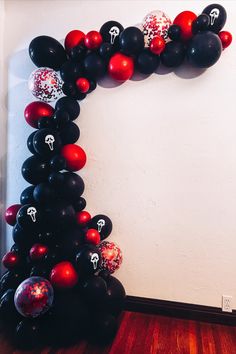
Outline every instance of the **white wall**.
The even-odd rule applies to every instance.
[[[234,296],[236,308],[236,109],[235,99],[236,65],[235,42],[223,55],[218,64],[202,74],[189,68],[181,69],[165,74],[153,75],[145,80],[132,80],[120,86],[109,88],[110,82],[106,81],[81,104],[82,108],[78,123],[82,134],[79,142],[87,152],[88,162],[81,174],[86,184],[85,196],[88,202],[88,210],[93,214],[104,213],[110,216],[114,224],[114,231],[111,238],[121,246],[124,254],[124,263],[117,275],[124,284],[128,294],[184,302],[216,306],[221,306],[221,294]],[[210,1],[44,1],[6,0],[5,40],[5,55],[9,63],[8,104],[8,143],[7,204],[18,202],[19,195],[26,184],[21,176],[20,170],[22,163],[29,154],[26,148],[26,139],[32,129],[24,123],[23,112],[25,105],[33,99],[27,89],[27,78],[34,67],[27,55],[28,44],[36,35],[47,34],[62,40],[69,30],[77,28],[86,31],[99,28],[106,20],[115,19],[127,26],[139,23],[147,12],[156,9],[162,9],[173,18],[180,12],[187,9],[200,13]],[[236,1],[220,1],[228,11],[227,29],[236,35]],[[8,233],[8,244],[12,243]]]

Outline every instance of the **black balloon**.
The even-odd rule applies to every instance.
[[[89,81],[90,85],[88,93],[89,93],[95,90],[97,86],[97,84],[95,80],[91,80],[91,78]]]
[[[63,187],[62,185],[59,191],[58,191],[63,198],[68,201],[73,203],[73,202],[77,201],[82,194],[83,194],[85,186],[83,180],[80,176],[75,173],[71,172],[67,172],[63,173],[64,180],[63,181]]]
[[[79,212],[85,209],[86,205],[86,200],[82,197],[78,198],[74,203],[73,201],[73,206],[76,212]]]
[[[24,276],[19,272],[14,271],[16,272],[6,271],[8,272],[4,273],[0,280],[0,296],[1,296],[9,289],[16,289],[20,283],[24,280]]]
[[[53,186],[57,188],[61,188],[63,184],[64,180],[64,173],[56,172],[54,172],[50,174],[48,178],[49,183],[53,185]]]
[[[90,245],[86,245],[81,248],[76,257],[76,264],[79,271],[82,275],[91,275],[98,271],[101,263],[101,256],[100,252],[97,248],[97,247]]]
[[[39,228],[40,227],[42,218],[41,213],[38,207],[37,207],[34,205],[28,204],[21,207],[17,214],[17,222],[22,229],[25,230],[34,230]]]
[[[119,38],[121,33],[124,29],[122,25],[119,22],[111,20],[104,23],[100,29],[100,34],[102,35],[103,41],[103,42],[111,44],[115,46],[115,47],[119,46]]]
[[[0,303],[0,317],[3,322],[4,320],[4,324],[8,323],[12,323],[13,321],[17,321],[17,318],[19,321],[19,314],[16,309],[14,303],[14,298],[15,290],[13,289],[9,289],[1,296]]]
[[[83,296],[86,302],[93,306],[99,306],[102,301],[104,301],[105,298],[107,294],[107,285],[105,281],[102,277],[93,275],[82,281],[80,285],[81,287],[81,293]]]
[[[128,27],[121,33],[119,41],[120,41],[120,47],[122,52],[127,55],[136,55],[142,51],[144,47],[144,36],[142,32],[139,28],[135,27]]]
[[[38,242],[44,244],[51,246],[55,245],[57,242],[57,233],[54,232],[49,230],[43,230],[45,231],[41,231],[38,235]]]
[[[209,27],[210,21],[210,17],[206,14],[202,14],[197,17],[197,18],[192,24],[192,31],[195,35],[198,32],[202,31],[206,31]]]
[[[60,109],[55,112],[54,117],[53,117],[56,124],[59,128],[64,128],[62,127],[70,121],[70,117],[68,112],[64,110]]]
[[[45,222],[52,226],[53,227],[58,230],[73,226],[76,222],[75,216],[75,212],[72,206],[73,205],[71,205],[64,201],[61,201],[54,204],[45,207]]]
[[[30,134],[27,140],[27,146],[29,150],[32,154],[37,154],[36,150],[34,148],[33,143],[33,139],[36,132],[35,130],[34,132]]]
[[[34,199],[37,203],[42,204],[44,204],[52,202],[56,199],[57,196],[55,190],[49,182],[44,182],[39,184],[35,187],[33,194],[34,198]]]
[[[15,333],[15,342],[18,348],[23,349],[32,349],[34,348],[42,345],[42,331],[40,327],[40,323],[41,322],[32,320],[26,319],[24,319],[17,325]]]
[[[71,120],[74,120],[79,116],[80,112],[80,106],[78,102],[75,99],[67,97],[62,97],[57,101],[55,106],[56,110],[63,110],[67,112],[68,112],[69,115]]]
[[[73,122],[69,122],[69,123],[62,127],[64,128],[60,130],[60,134],[61,140],[63,145],[69,144],[73,144],[79,139],[80,135],[80,130],[78,126],[74,123]]]
[[[221,42],[219,38],[215,33],[208,31],[204,32],[201,32],[195,35],[192,39],[188,47],[187,57],[190,63],[194,66],[200,68],[207,68],[213,65],[217,62],[221,55],[222,50],[222,46]]]
[[[23,229],[17,222],[16,224],[13,228],[12,232],[12,236],[15,243],[19,245],[21,248],[26,250],[29,249],[30,246],[37,241],[36,235],[29,230],[23,230]]]
[[[51,247],[48,253],[45,255],[43,264],[51,270],[52,267],[56,264],[62,261],[63,259],[63,251],[57,244],[55,247]]]
[[[153,73],[156,70],[160,63],[160,57],[154,54],[147,49],[144,49],[137,57],[136,63],[136,67],[137,69],[140,73],[148,75]]]
[[[64,157],[60,155],[55,155],[50,161],[50,166],[51,170],[57,172],[65,169],[66,167],[66,161]]]
[[[30,272],[30,277],[35,276],[37,276],[45,278],[49,278],[50,271],[49,267],[48,267],[43,264],[44,265],[41,264],[33,266]]]
[[[106,66],[103,58],[96,53],[94,52],[92,52],[85,57],[84,62],[85,71],[89,78],[96,79],[100,78],[104,75],[106,70]]]
[[[210,23],[208,28],[209,30],[214,32],[217,33],[223,28],[226,22],[227,16],[227,15],[226,11],[224,7],[218,4],[213,4],[209,5],[204,9],[202,13],[209,15],[210,19]]]
[[[86,49],[85,47],[81,45],[78,45],[74,47],[70,50],[69,54],[71,59],[77,62],[82,61],[86,54]]]
[[[88,226],[90,228],[97,229],[100,234],[101,240],[103,240],[107,238],[110,234],[112,231],[112,223],[109,217],[108,217],[104,215],[101,214],[94,216],[89,223]]]
[[[30,186],[23,190],[23,192],[21,194],[20,199],[20,203],[23,205],[27,204],[31,204],[35,202],[34,201],[33,192],[35,187],[34,186]]]
[[[70,98],[75,99],[77,99],[77,96],[78,90],[75,83],[73,82],[65,82],[62,87],[62,90],[64,94]]]
[[[168,30],[168,36],[171,40],[176,41],[180,40],[181,34],[181,27],[177,25],[171,25]]]
[[[180,66],[183,62],[185,58],[185,54],[186,52],[184,44],[180,42],[174,41],[167,43],[164,50],[161,54],[161,60],[163,65],[167,67],[176,67]]]
[[[30,156],[27,160],[26,159],[22,166],[22,174],[25,180],[30,183],[33,184],[37,184],[43,181],[47,180],[49,172],[49,167],[48,163],[39,157],[34,156]]]
[[[101,344],[105,344],[111,342],[114,338],[116,334],[118,327],[117,321],[115,317],[109,314],[105,313],[98,313],[97,315],[93,317],[93,319],[91,327],[91,332],[92,340]]]
[[[72,82],[76,80],[78,78],[83,76],[83,70],[82,65],[71,60],[69,60],[63,64],[61,68],[60,73],[62,80],[66,82]]]
[[[116,316],[120,314],[124,307],[124,304],[126,296],[125,290],[122,284],[119,280],[112,276],[105,278],[107,285],[107,293],[106,298],[104,304],[104,309]]]
[[[41,117],[38,121],[38,127],[39,129],[43,129],[47,128],[50,129],[55,129],[55,124],[54,120],[50,117]]]
[[[47,36],[38,36],[32,40],[29,46],[29,53],[30,57],[34,64],[38,67],[49,67],[57,71],[67,59],[65,50],[61,44],[55,39],[51,37]]]
[[[62,233],[61,237],[60,238],[60,246],[63,251],[63,255],[68,259],[70,259],[74,261],[76,255],[81,247],[83,243],[84,238],[84,234],[78,226],[74,226],[74,227],[69,229]]]
[[[112,55],[114,54],[115,50],[114,46],[112,44],[108,43],[102,43],[102,44],[99,49],[99,53],[102,58],[106,60],[109,60]]]
[[[62,145],[59,133],[54,130],[48,129],[41,129],[35,133],[33,140],[33,144],[35,149],[37,153],[44,157],[49,157],[55,155],[60,149]]]

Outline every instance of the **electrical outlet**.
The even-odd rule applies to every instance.
[[[222,311],[225,312],[232,312],[232,304],[233,298],[232,296],[224,295],[222,297]]]

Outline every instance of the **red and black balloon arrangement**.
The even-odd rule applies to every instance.
[[[86,202],[82,196],[85,187],[82,179],[76,172],[83,168],[86,162],[86,154],[82,148],[74,143],[79,139],[80,131],[77,125],[73,122],[80,114],[80,106],[78,102],[83,99],[96,88],[98,80],[107,73],[115,80],[122,81],[130,79],[135,71],[148,75],[155,72],[160,63],[169,68],[179,67],[186,59],[192,65],[199,68],[208,68],[217,62],[223,50],[231,44],[232,37],[229,32],[221,31],[226,21],[226,10],[220,5],[214,4],[206,7],[199,16],[190,11],[185,11],[179,14],[172,23],[169,17],[161,11],[153,11],[146,16],[139,28],[134,26],[124,29],[122,25],[115,21],[107,21],[98,32],[93,30],[86,34],[79,30],[74,30],[67,34],[65,40],[65,48],[56,40],[48,36],[40,36],[33,39],[29,46],[29,56],[38,68],[29,77],[29,89],[38,100],[27,105],[24,113],[27,123],[35,129],[28,138],[27,145],[32,155],[22,164],[22,175],[30,185],[21,193],[20,204],[10,205],[5,214],[6,222],[13,227],[13,245],[2,261],[7,270],[0,280],[0,315],[5,327],[12,333],[18,346],[24,348],[30,348],[47,344],[63,345],[72,343],[82,337],[104,342],[111,340],[115,335],[117,328],[117,319],[124,305],[125,291],[121,283],[112,274],[120,267],[122,260],[122,252],[114,242],[104,241],[112,232],[112,223],[109,217],[100,214],[93,217],[85,210]],[[54,108],[47,103],[57,100]]]

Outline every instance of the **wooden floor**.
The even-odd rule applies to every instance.
[[[226,326],[192,321],[138,313],[126,312],[122,316],[120,328],[113,343],[106,347],[100,347],[90,345],[85,342],[81,342],[78,346],[57,350],[50,348],[46,348],[40,351],[24,352],[15,350],[6,340],[2,339],[0,343],[0,354],[18,354],[22,353],[45,354],[122,354],[180,354],[236,354],[236,327]]]

